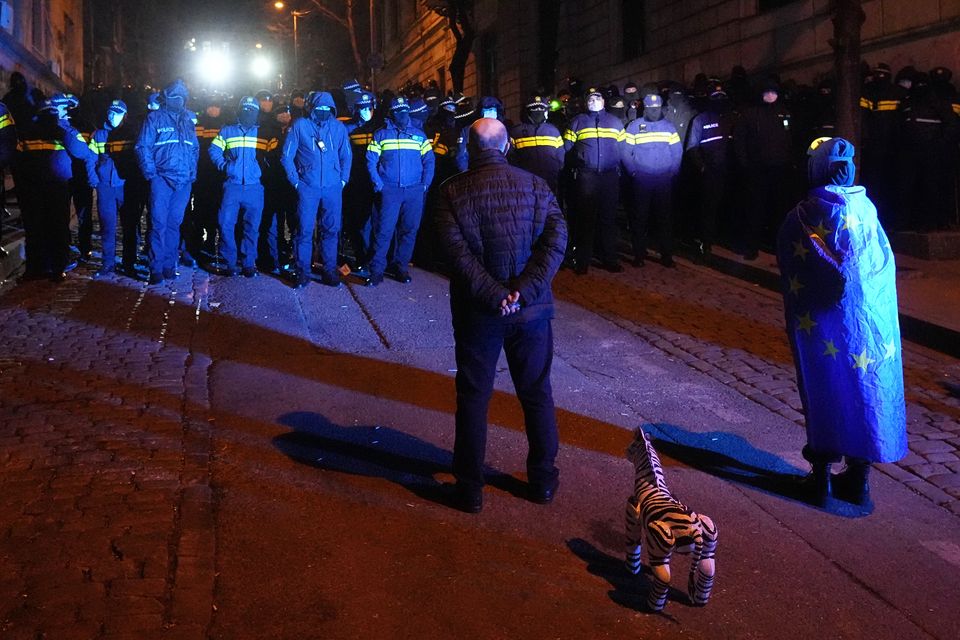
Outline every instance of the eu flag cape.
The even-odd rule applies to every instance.
[[[904,390],[894,256],[875,209],[863,187],[825,186],[812,189],[806,199],[788,213],[778,235],[777,254],[783,287],[787,331],[795,359],[799,388],[806,416],[808,445],[818,453],[859,457],[875,462],[899,461],[907,452]]]

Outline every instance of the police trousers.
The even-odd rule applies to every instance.
[[[148,252],[149,268],[152,275],[163,275],[163,271],[172,272],[177,266],[180,235],[180,229],[190,197],[191,191],[190,183],[179,184],[170,182],[162,177],[156,177],[150,181],[149,208],[150,225],[148,235]]]
[[[424,200],[424,187],[418,184],[406,187],[386,186],[376,197],[376,208],[373,214],[370,265],[371,275],[383,274],[387,264],[391,240],[395,241],[391,262],[391,266],[405,271],[411,259],[423,212]]]
[[[648,245],[648,227],[652,216],[659,250],[662,256],[671,256],[673,252],[673,220],[672,203],[673,181],[670,177],[664,178],[641,177],[631,179],[629,204],[627,208],[631,235],[632,246],[635,258],[645,258]]]
[[[264,189],[261,184],[241,185],[228,183],[223,185],[223,195],[218,215],[218,223],[220,231],[220,244],[219,249],[228,270],[236,268],[237,260],[236,227],[242,209],[240,253],[243,269],[255,268],[257,255],[257,245],[264,202]]]
[[[488,407],[493,391],[496,368],[501,350],[505,352],[511,377],[524,413],[525,428],[529,449],[526,463],[529,483],[549,486],[559,474],[555,464],[559,443],[550,379],[553,351],[552,323],[549,319],[509,324],[497,320],[458,320],[454,317],[455,354],[457,367],[456,381],[456,429],[453,463],[453,473],[459,483],[470,489],[483,487]]]
[[[132,204],[127,202],[126,192],[127,186],[108,186],[102,185],[97,187],[97,205],[102,245],[103,266],[107,268],[114,267],[116,259],[116,236],[118,219],[122,228],[123,262],[124,266],[132,268],[136,261],[137,245],[139,241],[139,213]]]
[[[317,229],[320,252],[325,272],[332,274],[337,268],[337,248],[341,226],[342,206],[342,189],[340,185],[322,188],[308,186],[301,182],[297,189],[298,200],[297,205],[298,227],[294,237],[294,256],[297,272],[308,275],[311,271],[314,229]]]
[[[576,249],[575,256],[578,268],[586,268],[590,266],[594,253],[595,243],[600,261],[606,264],[614,264],[618,262],[616,247],[617,237],[616,214],[620,188],[620,180],[617,171],[599,173],[578,169],[575,181],[575,204],[574,233]]]

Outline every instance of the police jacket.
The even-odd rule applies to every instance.
[[[570,155],[572,168],[602,173],[617,171],[619,167],[622,153],[622,148],[625,143],[625,132],[620,119],[603,110],[578,114],[573,118],[564,134],[565,149]]]
[[[411,125],[403,130],[398,129],[392,120],[388,119],[384,125],[374,133],[373,138],[367,149],[366,158],[369,175],[376,191],[382,190],[384,186],[407,187],[416,185],[429,186],[433,178],[435,160],[432,146],[425,133]]]
[[[0,101],[0,168],[10,165],[15,155],[18,141],[15,123],[12,115],[4,104]]]
[[[899,116],[902,118],[898,141],[900,149],[914,152],[931,153],[943,151],[948,141],[952,136],[952,125],[955,117],[948,102],[937,97],[928,90],[911,96],[902,103]]]
[[[634,178],[671,178],[679,173],[683,153],[679,135],[672,123],[664,117],[652,122],[641,117],[628,124],[625,132],[626,140],[623,157],[623,165],[628,174]]]
[[[162,106],[160,109],[149,113],[145,120],[135,147],[141,171],[145,179],[152,180],[157,177],[161,177],[179,185],[195,182],[199,152],[199,146],[195,126],[196,114],[186,109],[176,112]]]
[[[434,182],[438,184],[460,171],[457,165],[457,154],[460,132],[452,115],[441,114],[427,123],[427,135],[431,140],[435,156],[435,165]]]
[[[87,178],[92,186],[96,186],[94,164],[95,157],[81,134],[65,119],[57,119],[54,114],[41,113],[33,123],[24,131],[19,147],[22,152],[21,158],[27,171],[31,173],[32,178],[39,181],[38,187],[42,188],[43,182],[68,182],[73,176],[73,158],[86,162]]]
[[[447,249],[450,274],[451,309],[454,323],[477,321],[496,323],[515,323],[551,318],[554,312],[551,282],[563,260],[567,238],[566,224],[555,197],[545,181],[530,173],[510,165],[500,151],[488,150],[472,156],[469,170],[452,177],[441,186],[436,214],[439,242]],[[514,291],[519,291],[521,310],[509,316],[500,317],[500,302]]]
[[[511,163],[544,179],[551,185],[556,185],[564,163],[565,153],[563,139],[558,129],[548,122],[540,124],[524,123],[514,126],[510,131],[510,141],[511,147],[509,157]]]
[[[793,163],[792,117],[789,110],[779,100],[772,104],[760,103],[747,108],[739,118],[735,127],[734,148],[739,164],[744,167],[756,166],[763,167],[785,166]]]
[[[224,173],[226,184],[245,185],[258,185],[262,183],[263,167],[266,163],[266,155],[278,146],[278,141],[274,138],[266,139],[260,132],[260,127],[256,125],[245,127],[239,124],[231,124],[223,127],[214,138],[209,149],[209,157],[216,169]]]
[[[680,138],[682,148],[687,148],[686,143],[692,121],[696,116],[697,112],[694,108],[685,94],[675,92],[670,94],[668,101],[664,108],[664,116],[674,125]]]
[[[692,161],[698,170],[708,169],[715,171],[722,171],[729,168],[732,155],[732,144],[735,120],[734,112],[719,110],[708,110],[695,117],[691,123],[686,146]]]
[[[126,180],[137,176],[138,172],[137,161],[134,148],[133,130],[122,123],[120,127],[114,128],[108,122],[104,127],[93,131],[89,147],[96,157],[95,166],[96,179],[91,179],[91,183],[99,182],[100,186],[121,187],[125,184]]]
[[[198,180],[203,181],[217,179],[217,169],[211,160],[209,152],[211,144],[224,124],[224,118],[210,116],[202,112],[199,116],[195,127],[199,145],[198,174]]]
[[[351,181],[355,180],[361,183],[366,183],[369,188],[370,179],[366,163],[367,146],[373,141],[373,135],[378,127],[373,120],[366,122],[354,119],[345,126],[349,137],[353,159],[351,167]]]
[[[333,118],[323,122],[316,122],[308,116],[294,121],[288,132],[282,149],[281,162],[289,182],[295,187],[301,182],[310,187],[319,188],[340,187],[349,180],[352,162],[349,138],[343,123]]]

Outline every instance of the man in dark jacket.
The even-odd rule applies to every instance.
[[[143,177],[150,182],[149,207],[150,221],[148,251],[151,285],[176,278],[181,225],[189,199],[192,185],[196,178],[199,148],[193,113],[186,109],[188,92],[182,81],[176,80],[163,90],[163,106],[147,115],[135,148]]]
[[[281,161],[289,182],[298,193],[297,211],[298,225],[294,239],[295,285],[299,289],[309,284],[312,262],[312,240],[319,213],[320,217],[319,233],[323,267],[321,282],[327,286],[339,287],[341,283],[337,267],[337,251],[342,215],[342,191],[350,176],[352,161],[349,138],[345,126],[336,119],[336,107],[332,95],[327,92],[314,92],[306,102],[307,116],[292,123],[283,146]]]
[[[563,138],[559,130],[547,121],[549,108],[548,100],[541,96],[537,95],[531,98],[525,106],[523,112],[523,122],[510,129],[510,138],[511,146],[510,159],[513,164],[533,173],[547,181],[554,193],[558,193],[560,173],[563,167],[565,155]]]
[[[469,131],[470,169],[443,183],[437,214],[439,237],[449,253],[451,310],[456,346],[456,379],[457,401],[453,472],[457,481],[453,498],[455,507],[473,513],[481,510],[488,405],[500,350],[505,350],[515,388],[523,409],[529,446],[527,468],[531,500],[545,505],[553,500],[560,477],[554,464],[559,445],[550,380],[553,349],[551,321],[554,312],[551,283],[563,259],[566,242],[566,226],[557,201],[546,182],[530,173],[509,165],[504,155],[509,147],[506,127],[495,119],[478,119]]]

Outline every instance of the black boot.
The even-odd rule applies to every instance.
[[[836,490],[836,497],[844,501],[863,507],[872,507],[872,502],[870,496],[868,476],[871,467],[869,462],[863,459],[846,457],[847,468],[834,479],[834,486]]]
[[[830,468],[832,462],[839,462],[839,457],[812,450],[808,445],[803,448],[802,456],[812,464],[812,471],[803,481],[803,492],[807,501],[818,507],[825,508],[833,496]]]

